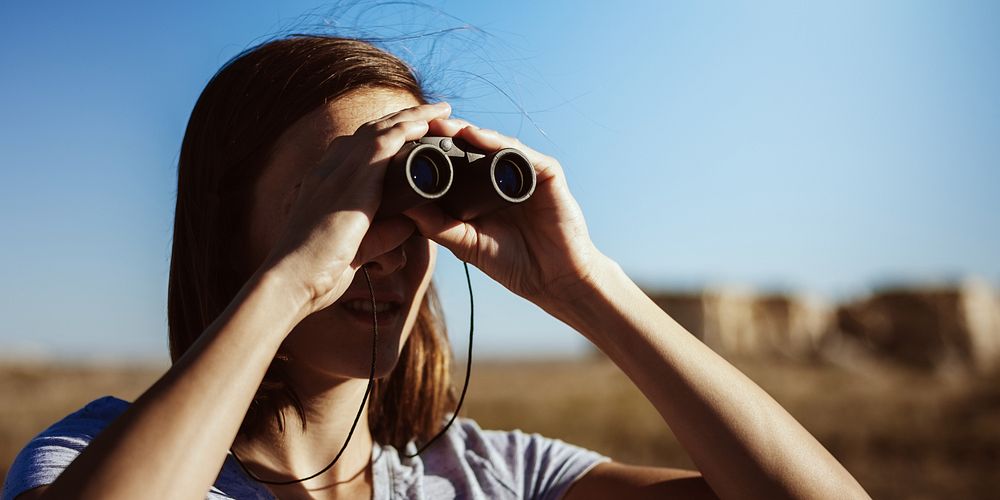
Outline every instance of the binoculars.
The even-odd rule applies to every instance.
[[[391,160],[386,172],[381,205],[376,215],[389,216],[426,203],[435,202],[450,216],[463,221],[469,221],[481,215],[523,202],[531,196],[535,188],[536,176],[533,167],[525,155],[517,149],[509,148],[490,153],[478,150],[462,140],[449,137],[424,137],[418,140],[406,143]]]

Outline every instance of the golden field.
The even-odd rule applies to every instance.
[[[937,376],[881,365],[848,368],[812,363],[769,360],[733,360],[734,364],[776,398],[850,470],[876,499],[954,499],[1000,498],[1000,377]],[[653,408],[614,365],[602,358],[582,360],[527,361],[475,361],[464,415],[477,419],[484,428],[519,429],[537,432],[596,450],[623,462],[691,468],[691,462]],[[96,397],[109,394],[132,400],[162,372],[163,366],[137,367],[7,362],[0,366],[0,396],[6,403],[0,407],[0,474],[4,475],[15,454],[32,436],[54,421]]]

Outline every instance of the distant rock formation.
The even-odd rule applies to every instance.
[[[896,361],[916,368],[932,370],[956,366],[978,372],[1000,369],[1000,296],[988,284],[977,281],[967,281],[953,286],[923,287],[900,287],[880,290],[868,296],[839,305],[830,304],[816,298],[796,295],[760,294],[738,289],[708,289],[698,292],[656,292],[649,294],[657,304],[705,344],[720,353],[744,356],[780,356],[800,358],[866,355]]]
[[[841,306],[836,313],[835,333],[858,342],[878,354],[918,368],[931,369],[953,366],[963,366],[979,372],[993,371],[1000,363],[1000,299],[994,289],[982,282],[968,281],[955,286],[894,288],[882,290],[867,297]]]
[[[740,289],[710,289],[695,293],[657,293],[650,295],[656,303],[689,331],[716,351],[728,354],[745,355],[782,355],[794,357],[804,357],[818,352],[822,338],[827,333],[834,310],[827,304],[815,298],[779,294],[759,295]]]

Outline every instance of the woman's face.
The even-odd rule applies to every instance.
[[[421,103],[411,95],[399,90],[366,89],[347,94],[305,116],[286,130],[277,142],[269,162],[255,185],[249,224],[249,252],[253,263],[262,263],[280,235],[297,194],[297,188],[304,175],[317,164],[331,141],[338,136],[353,134],[361,124]],[[370,372],[373,328],[371,312],[359,312],[346,306],[353,299],[371,300],[364,274],[360,269],[345,294],[334,304],[305,318],[289,334],[279,351],[290,356],[290,376],[299,381],[315,380],[319,383],[328,378],[367,378]],[[416,321],[418,311],[431,278],[436,254],[436,244],[415,233],[403,245],[377,257],[367,265],[377,300],[391,302],[392,310],[378,313],[378,344],[376,376],[387,376],[397,362],[400,351]]]

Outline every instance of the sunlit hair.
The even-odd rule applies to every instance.
[[[423,103],[427,98],[413,70],[399,58],[364,41],[326,36],[296,35],[259,44],[229,60],[213,77],[202,92],[190,116],[179,157],[177,195],[168,288],[168,322],[171,358],[175,363],[235,297],[254,271],[241,264],[253,187],[279,136],[301,117],[351,91],[362,89],[394,89],[407,92]],[[451,356],[441,309],[432,283],[421,303],[417,320],[392,374],[376,383],[368,418],[376,442],[401,447],[411,440],[426,441],[439,430],[446,413],[453,408],[455,397],[450,381]],[[295,410],[304,426],[304,408],[285,374],[285,366],[296,361],[279,352],[269,367],[239,431],[252,437],[272,418],[284,430],[286,409]]]

